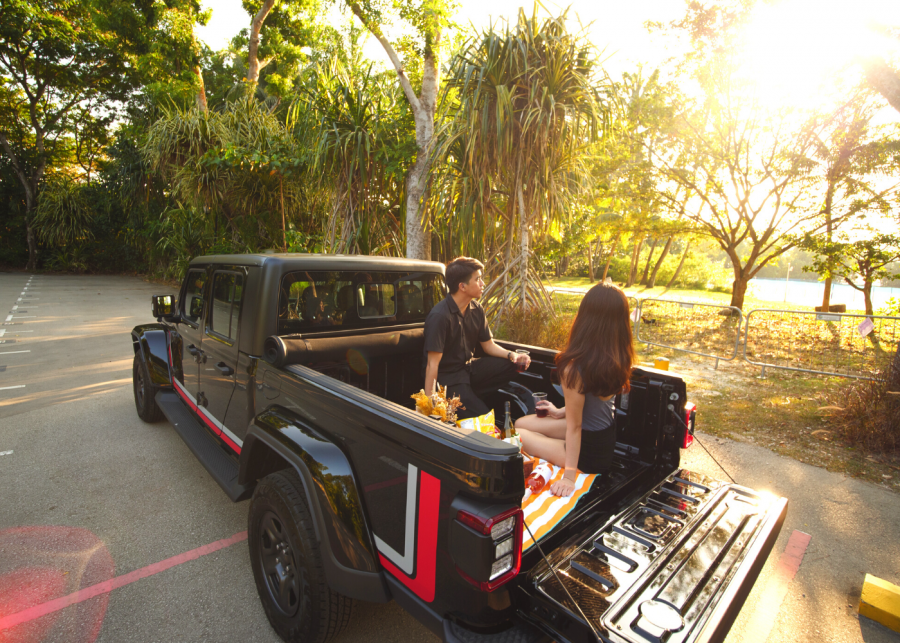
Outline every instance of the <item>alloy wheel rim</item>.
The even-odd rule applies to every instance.
[[[297,611],[301,599],[300,580],[292,549],[288,540],[284,523],[274,512],[266,512],[260,523],[259,532],[259,556],[267,590],[274,605],[286,616],[293,616]]]
[[[143,407],[145,391],[144,389],[145,387],[144,379],[142,371],[139,366],[137,370],[137,375],[135,381],[135,394],[137,402],[139,407]]]

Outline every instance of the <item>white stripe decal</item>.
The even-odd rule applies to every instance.
[[[203,407],[197,403],[195,397],[190,394],[177,378],[173,378],[173,382],[185,396],[189,398],[199,411],[217,428],[227,435],[229,439],[239,446],[242,446],[243,441],[236,436],[219,421],[209,412]]]
[[[386,543],[373,533],[377,549],[408,576],[412,576],[414,568],[416,511],[417,481],[417,467],[409,463],[408,470],[406,515],[404,555],[399,554]]]

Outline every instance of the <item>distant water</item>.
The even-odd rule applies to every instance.
[[[805,306],[817,306],[822,304],[824,282],[790,281],[786,284],[784,279],[752,279],[748,286],[748,294],[754,298],[784,304],[785,302]],[[863,293],[844,283],[833,283],[830,304],[846,304],[848,310],[865,310]],[[873,305],[876,310],[884,306],[889,298],[900,298],[900,288],[875,286],[872,290]]]

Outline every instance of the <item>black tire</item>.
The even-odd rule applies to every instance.
[[[163,413],[156,403],[155,398],[158,388],[151,383],[147,367],[139,351],[134,356],[133,369],[133,390],[135,403],[138,416],[147,423],[156,423],[163,419]]]
[[[321,554],[300,478],[293,470],[285,470],[267,476],[257,484],[249,507],[248,536],[251,563],[258,593],[269,622],[280,637],[288,643],[324,643],[339,634],[350,620],[352,600],[331,590],[326,581]]]

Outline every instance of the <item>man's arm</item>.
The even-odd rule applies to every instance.
[[[502,358],[515,362],[522,360],[524,360],[526,370],[530,363],[530,356],[526,355],[518,355],[514,352],[503,348],[494,343],[493,338],[486,341],[480,342],[480,344],[486,355]]]
[[[424,392],[430,396],[435,390],[435,384],[437,376],[439,364],[442,358],[443,353],[433,352],[427,352],[427,357]]]

